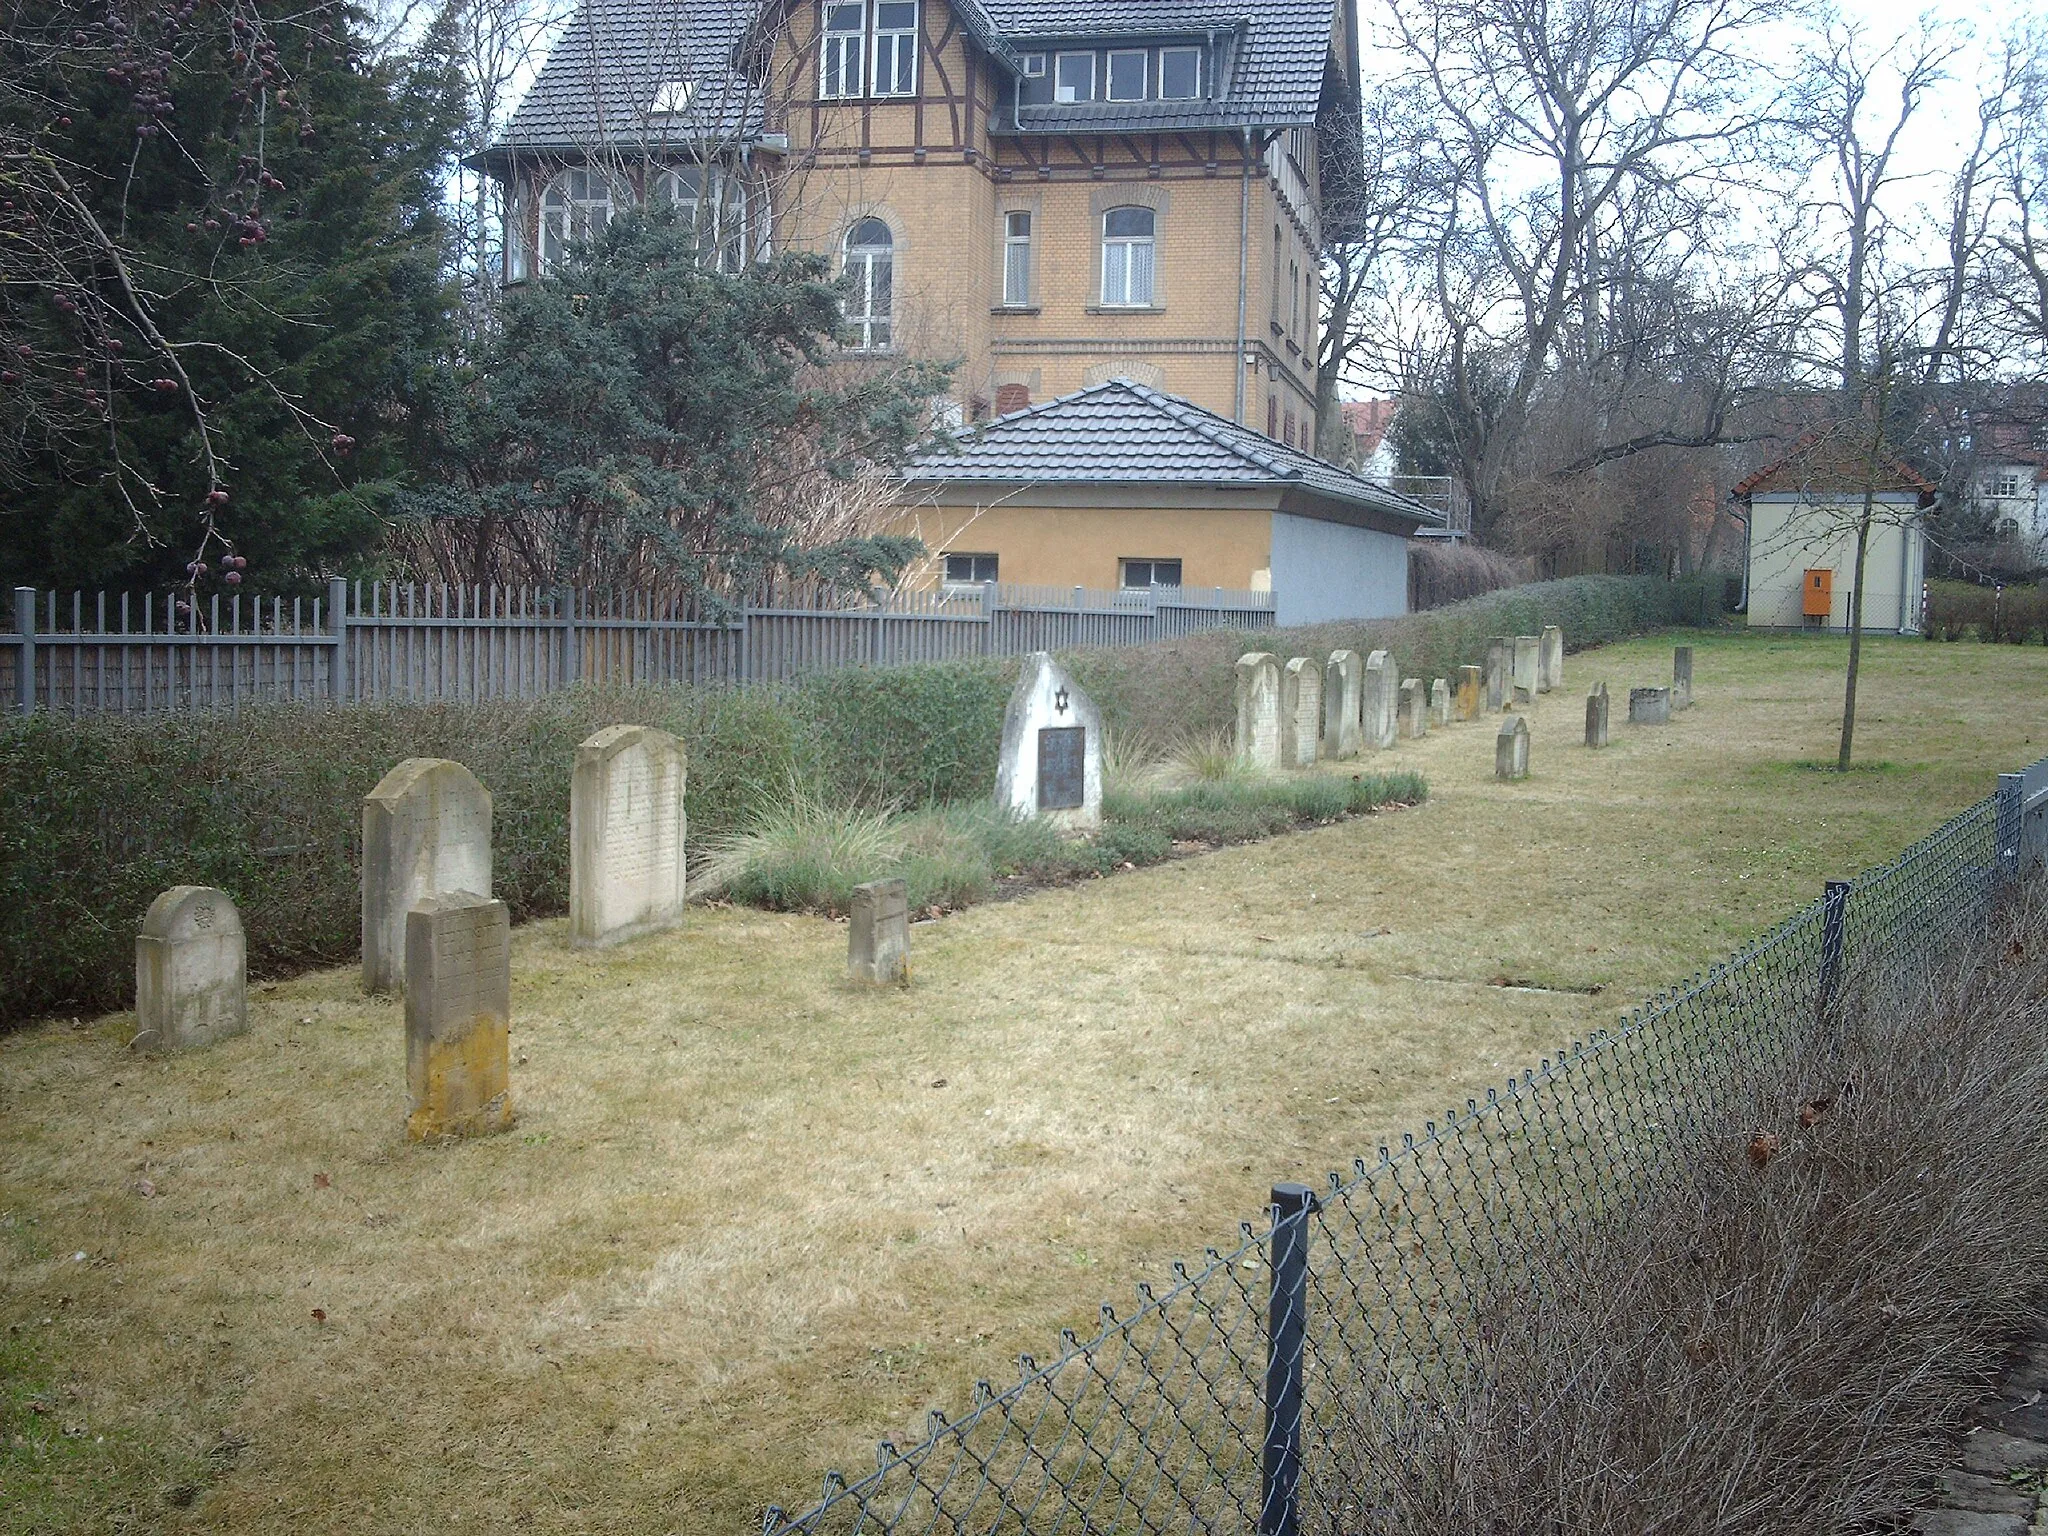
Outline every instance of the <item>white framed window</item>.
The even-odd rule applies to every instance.
[[[1120,585],[1125,589],[1139,589],[1159,587],[1181,587],[1183,562],[1179,559],[1126,559],[1120,560]]]
[[[977,586],[998,581],[999,558],[995,553],[948,553],[945,557],[945,585],[949,587]]]
[[[1093,52],[1057,53],[1054,62],[1054,100],[1058,103],[1088,102],[1095,99],[1095,77],[1096,57]]]
[[[765,251],[764,231],[758,226],[766,202],[755,202],[744,179],[720,169],[697,166],[682,166],[660,170],[649,178],[648,200],[656,206],[679,206],[694,223],[704,263],[724,273],[739,272]]]
[[[1106,99],[1113,101],[1141,101],[1147,97],[1149,66],[1149,53],[1144,50],[1111,50],[1107,56]]]
[[[602,235],[614,211],[615,198],[613,186],[601,172],[585,169],[567,169],[558,174],[549,184],[541,200],[539,264],[542,275],[550,275],[559,270],[575,247],[590,243]]]
[[[887,351],[892,343],[893,297],[893,237],[888,225],[879,219],[871,217],[856,222],[845,237],[845,271],[851,285],[846,323],[852,335],[850,346],[863,351]]]
[[[875,0],[872,94],[878,98],[915,95],[918,31],[918,0]]]
[[[864,51],[866,24],[866,0],[825,0],[822,10],[822,32],[820,58],[820,97],[839,99],[858,97],[862,93],[865,76]]]
[[[1028,211],[1010,211],[1005,216],[1003,291],[1002,303],[1007,307],[1027,307],[1030,303],[1030,287],[1032,244],[1032,214]]]
[[[1105,306],[1128,307],[1150,307],[1154,296],[1154,250],[1156,223],[1154,211],[1144,207],[1113,208],[1105,212],[1103,230],[1101,303]]]
[[[1283,258],[1282,231],[1276,223],[1273,230],[1272,280],[1270,314],[1270,323],[1277,333],[1279,326],[1281,314],[1280,289],[1280,276]]]
[[[1301,292],[1301,274],[1299,261],[1290,261],[1289,266],[1289,300],[1288,329],[1293,330],[1301,312],[1300,296]]]
[[[1992,496],[1998,498],[2014,498],[2020,494],[2020,473],[2016,470],[2007,470],[2001,469],[1986,477],[1985,485],[1987,492]]]
[[[1158,96],[1163,100],[1190,100],[1201,96],[1201,50],[1196,47],[1167,47],[1160,51]]]
[[[1047,68],[1047,55],[1043,53],[1027,53],[1021,56],[1023,74],[1026,78],[1039,79],[1045,76]]]
[[[508,284],[523,282],[530,276],[532,241],[530,226],[532,207],[530,189],[524,177],[514,176],[507,191],[504,207],[504,279]]]

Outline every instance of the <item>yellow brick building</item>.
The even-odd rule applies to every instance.
[[[823,251],[852,279],[848,345],[856,352],[955,359],[955,393],[941,414],[979,421],[1116,377],[1128,377],[1305,450],[1314,442],[1323,169],[1352,151],[1359,131],[1357,40],[1346,0],[795,0],[763,7],[746,0],[587,0],[484,163],[508,188],[507,279],[515,282],[548,264],[632,199],[668,197],[697,205],[716,259],[731,265],[780,244]]]

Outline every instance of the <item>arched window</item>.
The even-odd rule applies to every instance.
[[[726,273],[738,272],[765,250],[765,230],[757,227],[762,221],[766,203],[750,197],[747,185],[741,178],[715,167],[686,166],[661,170],[649,179],[649,200],[658,206],[678,205],[694,222],[704,263]]]
[[[595,241],[606,228],[614,210],[614,190],[603,173],[585,169],[567,169],[556,176],[543,194],[540,221],[540,262],[543,275],[557,272],[573,247]]]
[[[1105,213],[1102,252],[1101,302],[1105,306],[1150,307],[1154,298],[1154,255],[1155,215],[1151,209],[1143,207],[1112,208]]]
[[[891,345],[893,294],[893,238],[889,227],[880,219],[869,217],[859,221],[849,230],[845,244],[845,271],[850,280],[847,323],[854,336],[851,344],[859,350],[887,350]]]

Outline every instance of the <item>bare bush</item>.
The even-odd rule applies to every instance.
[[[1485,1300],[1442,1398],[1420,1403],[1376,1382],[1357,1397],[1346,1435],[1372,1530],[1490,1535],[1864,1530],[1899,1515],[1950,1456],[1949,1435],[1988,1378],[2039,1285],[2048,1239],[2036,1217],[2048,1195],[2048,1002],[2048,901],[2037,888],[1998,917],[1964,958],[1943,973],[1874,975],[1793,1053],[1791,1070],[1744,1068],[1731,1040],[1725,1065],[1750,1082],[1695,1127],[1694,1155],[1678,1182],[1533,1247],[1525,1280]]]
[[[1514,563],[1496,551],[1467,544],[1433,540],[1418,540],[1409,542],[1410,610],[1415,611],[1439,607],[1518,584],[1522,578]]]

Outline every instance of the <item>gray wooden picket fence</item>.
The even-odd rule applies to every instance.
[[[736,685],[782,681],[813,671],[1089,646],[1133,645],[1218,627],[1261,629],[1273,624],[1274,594],[1207,587],[1106,591],[993,583],[969,589],[893,593],[857,606],[748,606],[716,617],[682,598],[652,594],[333,580],[324,598],[290,599],[218,594],[184,609],[166,594],[95,594],[13,589],[13,632],[0,631],[0,711],[137,714],[283,702],[475,701],[534,697],[575,683]]]

